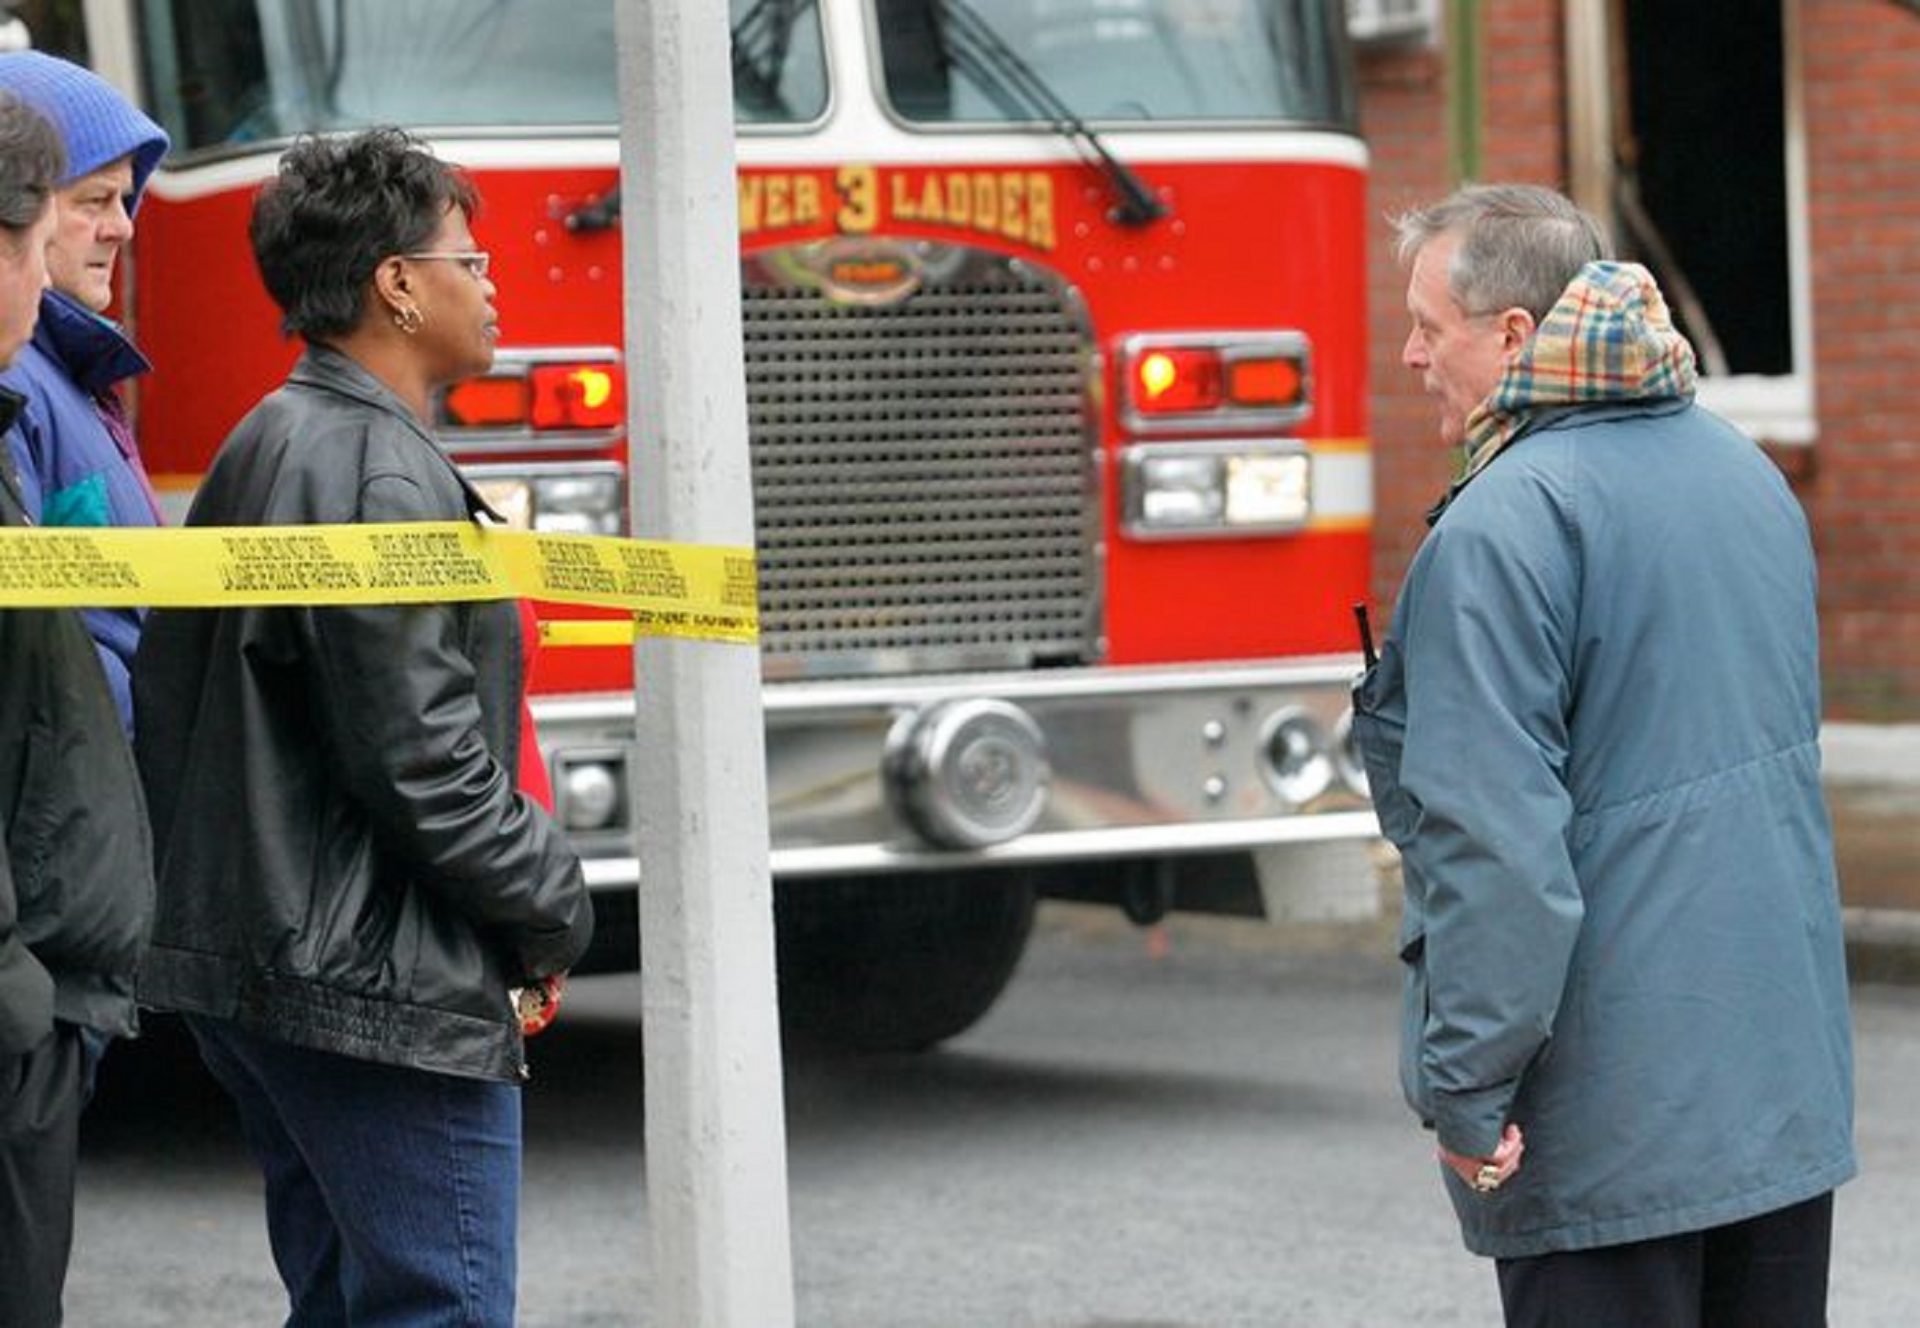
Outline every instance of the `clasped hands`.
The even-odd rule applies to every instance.
[[[1438,1155],[1443,1164],[1460,1177],[1462,1181],[1479,1194],[1490,1194],[1507,1181],[1519,1169],[1525,1145],[1522,1131],[1516,1124],[1508,1123],[1493,1153],[1482,1158],[1455,1153],[1443,1146],[1437,1148]]]

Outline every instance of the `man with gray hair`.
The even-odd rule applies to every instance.
[[[1777,469],[1753,442],[1694,402],[1694,358],[1645,268],[1607,260],[1601,228],[1559,194],[1530,185],[1472,186],[1398,221],[1412,326],[1402,356],[1438,403],[1440,439],[1459,452],[1459,468],[1404,582],[1379,658],[1355,688],[1356,727],[1384,833],[1401,849],[1404,872],[1402,1090],[1437,1138],[1440,1168],[1469,1250],[1494,1258],[1508,1324],[1568,1328],[1809,1328],[1824,1324],[1833,1188],[1853,1175],[1851,1033],[1831,835],[1821,791],[1815,570],[1805,518]]]
[[[82,622],[71,609],[0,609],[0,899],[0,1328],[53,1328],[61,1322],[61,1300],[72,1237],[77,1131],[87,1072],[86,1038],[129,1034],[133,1028],[132,973],[149,921],[153,889],[144,806],[133,762],[98,655]],[[32,335],[47,275],[46,254],[53,225],[53,192],[65,169],[65,154],[54,128],[13,95],[0,90],[0,368],[11,362]],[[30,525],[19,477],[4,449],[0,449],[0,526]],[[22,408],[19,395],[0,387],[0,433]]]

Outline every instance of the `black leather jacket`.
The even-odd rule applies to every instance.
[[[132,1033],[134,969],[153,906],[150,851],[140,787],[116,708],[91,639],[74,610],[0,610],[0,915],[0,1058],[25,1053],[52,1032],[55,1018],[111,1034]],[[7,450],[0,445],[0,526],[29,525]],[[19,398],[0,389],[0,434],[12,424]]]
[[[523,1077],[524,1054],[507,988],[570,967],[591,939],[591,908],[577,857],[542,810],[515,790],[523,677],[518,609],[510,601],[402,606],[155,611],[149,620],[134,670],[138,756],[153,815],[159,906],[138,989],[143,1004],[232,1020],[264,1036],[360,1058],[477,1078]],[[221,525],[468,520],[485,505],[401,402],[347,356],[314,347],[228,437],[193,505],[188,524]]]

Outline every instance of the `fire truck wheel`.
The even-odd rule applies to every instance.
[[[987,1012],[1009,981],[1032,929],[1035,893],[1027,875],[1004,872],[951,872],[901,876],[790,881],[776,887],[776,933],[783,1023],[792,1038],[869,1053],[923,1051],[967,1029]]]

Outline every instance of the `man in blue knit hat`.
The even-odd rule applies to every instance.
[[[139,457],[120,396],[120,385],[151,366],[105,313],[113,298],[113,278],[118,257],[134,233],[133,217],[148,178],[169,147],[167,134],[104,80],[81,66],[38,52],[0,53],[0,85],[49,119],[62,137],[69,164],[55,196],[55,228],[46,256],[49,279],[35,336],[0,382],[25,398],[23,412],[6,439],[21,477],[29,516],[45,526],[150,526],[162,523],[158,504]],[[124,725],[131,736],[132,718],[128,673],[140,636],[141,610],[87,609],[82,615],[97,646]]]

